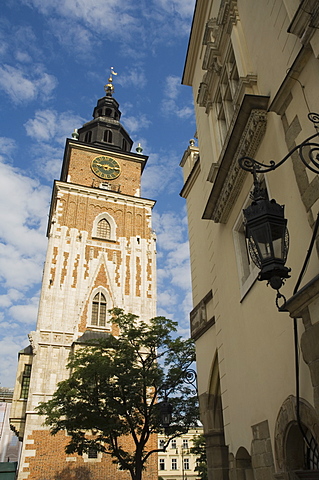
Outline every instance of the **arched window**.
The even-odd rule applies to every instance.
[[[105,116],[110,117],[112,116],[112,110],[108,108],[105,110]]]
[[[109,239],[111,230],[110,223],[104,218],[103,218],[98,222],[97,227],[97,232],[96,230],[97,237],[104,239]]]
[[[106,326],[106,318],[107,306],[106,299],[105,295],[101,292],[99,292],[93,297],[92,308],[91,321],[91,325],[95,326],[104,327]]]
[[[102,240],[111,241],[116,241],[117,237],[116,238],[117,225],[113,217],[107,212],[102,212],[98,214],[94,220],[92,228],[92,238],[97,238]]]
[[[90,143],[91,141],[92,133],[93,132],[90,131],[86,132],[85,136],[85,140],[83,140],[87,143]]]
[[[104,133],[104,141],[108,143],[112,143],[112,131],[110,130],[105,130]]]
[[[99,109],[98,112],[98,116],[102,116],[102,109]]]

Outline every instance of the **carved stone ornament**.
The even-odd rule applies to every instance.
[[[254,157],[255,154],[266,130],[267,112],[264,110],[252,110],[243,133],[235,155],[233,156],[231,165],[222,189],[214,209],[212,219],[217,223],[226,223],[233,206],[241,190],[246,174],[239,166],[238,161],[239,158],[245,155]]]
[[[37,332],[33,331],[29,333],[28,336],[30,342],[31,348],[32,346],[32,351],[34,355],[37,353],[37,349],[38,343],[36,340],[36,333]]]

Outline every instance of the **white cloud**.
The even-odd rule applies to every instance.
[[[168,12],[173,13],[178,13],[180,16],[185,17],[189,17],[192,15],[194,10],[195,0],[157,0],[157,4],[161,6],[162,8]]]
[[[166,150],[160,153],[150,153],[148,162],[142,177],[142,195],[151,198],[158,198],[158,195],[164,191],[168,194],[178,195],[180,189],[182,185],[182,174],[179,165],[180,158],[176,155],[169,151]],[[142,143],[145,152],[148,148],[144,148],[144,144]]]
[[[16,147],[16,143],[14,139],[6,137],[0,137],[0,155],[9,155],[14,151]]]
[[[37,318],[38,304],[39,298],[36,296],[32,303],[17,305],[12,306],[9,310],[9,313],[13,319],[20,323],[29,324],[35,324]]]
[[[157,242],[161,249],[167,251],[176,250],[184,243],[183,239],[185,230],[185,226],[181,223],[181,216],[176,212],[167,212],[160,214],[155,211],[153,215],[153,226],[157,236]]]
[[[11,99],[16,104],[28,102],[32,101],[38,98],[49,98],[57,85],[57,81],[55,77],[44,72],[41,67],[34,66],[33,68],[26,71],[21,67],[14,67],[5,63],[4,65],[0,66],[0,90],[3,90]]]
[[[163,99],[161,103],[161,109],[162,113],[166,116],[177,116],[178,118],[185,119],[194,118],[194,109],[192,105],[179,105],[179,101],[178,97],[182,92],[184,86],[181,85],[181,81],[180,77],[174,75],[170,75],[166,77]]]
[[[179,77],[174,75],[170,75],[166,78],[166,82],[165,95],[170,99],[176,99],[179,93],[178,90],[181,85],[181,81]]]
[[[37,182],[22,174],[16,169],[4,163],[0,163],[0,275],[5,288],[28,289],[40,280],[42,267],[46,245],[45,233],[50,189],[42,186]]]
[[[70,19],[80,21],[94,29],[105,32],[106,28],[108,32],[125,33],[124,28],[136,26],[136,19],[131,14],[132,2],[128,0],[40,0],[25,0],[25,3],[36,8],[42,13],[46,15],[58,15]]]
[[[132,86],[136,87],[141,88],[141,89],[145,87],[147,83],[147,78],[144,71],[141,67],[133,67],[129,72],[123,73],[119,72],[118,76],[116,79],[116,83],[117,83],[123,87],[127,87]]]
[[[52,32],[58,40],[61,45],[70,49],[73,54],[78,53],[82,55],[90,52],[96,42],[98,43],[100,40],[94,37],[93,33],[87,28],[81,24],[74,23],[74,19],[66,18],[68,19],[54,18],[49,18],[49,24]]]
[[[49,110],[45,110],[37,111],[34,119],[30,119],[25,123],[25,127],[27,135],[38,141],[48,141],[56,135],[57,127],[57,112],[47,109]]]
[[[189,254],[187,236],[187,230],[184,217],[175,212],[167,212],[160,214],[155,211],[153,217],[154,228],[157,234],[158,262],[157,274],[158,288],[158,314],[166,316],[170,318],[179,317],[181,324],[185,330],[184,335],[189,328],[189,312],[191,309],[191,294],[190,273]]]
[[[144,128],[148,128],[151,122],[148,119],[146,115],[142,114],[141,115],[135,116],[125,116],[123,119],[123,124],[128,131],[132,134]]]
[[[71,112],[65,112],[59,113],[56,111],[51,109],[37,110],[33,119],[29,119],[24,125],[28,136],[29,136],[38,142],[49,142],[51,143],[55,141],[63,145],[64,145],[66,137],[70,137],[74,129],[79,127],[84,123],[84,119],[79,116],[74,114]]]
[[[45,109],[36,111],[33,118],[29,119],[24,125],[27,135],[36,142],[32,150],[38,174],[50,181],[60,176],[61,166],[61,159],[63,156],[63,149],[66,137],[70,138],[74,128],[79,128],[84,122],[83,118],[70,112],[64,112],[60,113],[51,109]]]

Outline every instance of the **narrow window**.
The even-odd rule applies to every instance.
[[[189,458],[185,458],[183,459],[184,465],[184,470],[188,470],[190,469]]]
[[[183,449],[188,449],[188,439],[183,439]]]
[[[110,117],[112,116],[112,110],[108,108],[105,110],[105,116]]]
[[[165,470],[165,459],[161,458],[159,460],[159,470]]]
[[[176,449],[176,444],[177,446],[176,442],[176,439],[172,439],[171,442],[171,448]]]
[[[159,448],[163,449],[162,448],[164,447],[165,443],[163,439],[160,439],[159,442]]]
[[[104,218],[100,220],[97,225],[97,237],[104,239],[109,239],[111,230],[109,222]]]
[[[92,309],[91,324],[94,326],[106,327],[106,312],[107,308],[106,299],[103,293],[99,292],[94,297],[92,304]]]
[[[125,151],[127,150],[127,143],[125,139],[123,139],[122,142],[122,150]]]
[[[99,109],[98,112],[98,116],[102,116],[102,109]]]
[[[112,131],[110,130],[105,130],[104,133],[104,141],[108,143],[112,143]]]
[[[26,364],[24,367],[23,376],[22,374],[21,393],[20,398],[25,399],[29,398],[28,397],[28,394],[30,382],[31,370],[31,364]]]
[[[98,458],[98,454],[97,450],[93,447],[90,447],[88,451],[88,458],[89,458],[93,459]]]
[[[90,143],[91,141],[92,136],[92,132],[90,131],[88,131],[85,135],[85,141],[86,143]]]
[[[177,470],[177,459],[175,458],[174,457],[171,461],[171,469],[173,470]]]

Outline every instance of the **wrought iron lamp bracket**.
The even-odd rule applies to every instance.
[[[313,124],[316,130],[316,133],[310,136],[301,143],[295,147],[281,160],[277,163],[272,160],[267,164],[262,163],[248,156],[243,156],[238,160],[239,164],[242,169],[251,173],[254,178],[254,184],[256,188],[257,176],[258,173],[266,173],[275,170],[288,160],[295,152],[298,152],[300,158],[306,168],[319,175],[319,142],[314,141],[315,137],[319,138],[319,114],[315,113],[309,113],[308,118]]]

